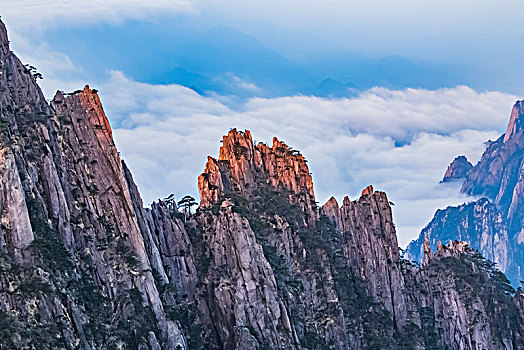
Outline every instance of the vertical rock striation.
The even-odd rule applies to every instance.
[[[419,349],[445,348],[456,349],[513,349],[523,345],[518,332],[522,327],[522,318],[514,315],[518,306],[512,297],[513,290],[501,272],[462,242],[452,242],[448,248],[437,242],[437,250],[434,254],[426,238],[424,266],[418,267],[400,258],[397,240],[388,199],[383,192],[375,192],[371,185],[364,189],[359,200],[353,202],[346,197],[341,207],[333,197],[315,213],[310,213],[317,207],[305,205],[301,200],[305,191],[286,185],[309,171],[305,164],[287,173],[274,172],[274,182],[268,180],[266,162],[257,162],[257,147],[252,144],[250,132],[232,131],[224,138],[219,160],[209,158],[204,174],[200,175],[201,206],[194,218],[196,230],[201,232],[207,258],[212,259],[205,267],[206,299],[211,311],[210,320],[215,326],[218,344],[248,344],[253,347],[320,349],[357,349],[378,348]],[[493,220],[499,220],[499,240],[508,239],[497,211],[488,201],[480,201],[472,210],[471,225],[482,225],[488,231]],[[495,252],[500,241],[488,241],[489,232],[480,241]],[[254,336],[245,342],[238,338],[246,328]],[[491,318],[495,309],[501,312],[495,323]],[[279,159],[280,164],[288,164],[294,160]],[[255,310],[256,317],[244,310]],[[308,196],[314,201],[314,194],[312,190]],[[291,152],[281,156],[293,158]]]
[[[523,345],[520,330],[523,326],[522,318],[518,311],[518,293],[513,299],[510,295],[514,292],[505,276],[466,243],[452,240],[447,247],[438,241],[436,251],[432,252],[426,239],[424,265],[419,269],[406,262],[403,265],[403,272],[408,290],[407,297],[411,305],[416,305],[419,312],[416,321],[423,331],[426,348],[445,349],[520,349]],[[494,289],[492,285],[497,285],[500,289]]]
[[[480,251],[484,257],[496,263],[499,269],[504,272],[512,271],[513,267],[509,266],[512,261],[508,248],[510,244],[506,227],[502,215],[494,204],[485,198],[481,198],[477,201],[455,207],[450,207],[436,212],[434,217],[431,221],[422,231],[418,239],[410,243],[405,251],[405,258],[421,262],[424,256],[423,242],[427,239],[431,249],[436,250],[438,241],[460,240],[468,243]]]
[[[5,27],[0,24],[0,84],[2,152],[0,174],[3,180],[0,201],[2,226],[1,239],[3,274],[1,279],[0,310],[6,314],[12,335],[4,341],[16,348],[33,348],[38,340],[38,332],[46,331],[47,339],[36,347],[93,349],[102,346],[161,346],[167,349],[185,348],[185,341],[176,324],[166,318],[153,275],[121,163],[112,138],[111,129],[96,92],[87,88],[66,96],[59,91],[49,106],[29,70],[9,50]]]
[[[523,220],[522,208],[523,200],[523,183],[524,139],[524,131],[522,123],[524,116],[524,101],[517,101],[512,110],[506,133],[497,140],[489,145],[478,164],[473,168],[463,184],[461,192],[473,195],[484,195],[494,202],[505,216],[508,223],[508,227],[511,232],[516,232],[515,241],[524,240],[519,238],[522,234]]]
[[[344,198],[341,208],[333,197],[322,208],[322,212],[333,221],[336,227],[343,235],[343,251],[349,266],[357,276],[366,281],[370,295],[383,303],[387,311],[391,313],[396,324],[399,328],[403,328],[406,322],[406,308],[403,294],[404,282],[400,270],[400,259],[395,227],[393,223],[391,208],[385,192],[373,192],[373,187],[369,186],[363,190],[362,195],[358,201],[351,201],[348,197]]]

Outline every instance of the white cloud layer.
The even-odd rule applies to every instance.
[[[9,25],[18,28],[35,27],[46,28],[66,24],[83,25],[105,22],[110,23],[120,23],[124,20],[131,19],[147,19],[154,15],[162,15],[174,13],[195,12],[196,10],[194,2],[187,0],[113,0],[109,1],[97,0],[86,1],[82,0],[56,0],[52,1],[40,0],[18,0],[14,2],[10,0],[0,0],[1,15],[7,18]]]
[[[270,142],[275,135],[307,156],[313,176],[317,198],[323,204],[332,194],[340,201],[346,194],[355,200],[366,185],[373,184],[375,188],[386,191],[391,201],[395,202],[394,213],[401,245],[406,245],[431,218],[437,208],[464,202],[469,199],[458,194],[459,184],[438,184],[451,160],[459,154],[464,154],[475,163],[485,148],[483,141],[497,138],[505,128],[510,109],[517,97],[497,92],[476,92],[466,87],[432,91],[408,89],[399,92],[376,87],[355,98],[334,100],[300,96],[272,99],[251,99],[239,110],[232,110],[214,98],[200,96],[191,90],[177,85],[151,85],[132,81],[119,72],[111,72],[109,79],[98,86],[107,113],[114,127],[114,133],[118,147],[132,171],[146,203],[174,192],[177,198],[189,193],[197,196],[196,179],[204,167],[207,155],[217,156],[221,138],[230,128],[249,129],[258,141]]]
[[[148,85],[131,80],[118,72],[111,72],[109,78],[93,87],[99,89],[119,148],[130,167],[146,203],[174,192],[178,198],[188,193],[197,196],[196,178],[203,169],[207,155],[217,156],[220,137],[233,127],[250,129],[257,140],[269,142],[274,135],[302,152],[309,160],[318,201],[325,202],[332,194],[340,201],[345,194],[355,199],[368,183],[385,192],[395,204],[394,213],[401,245],[414,238],[438,208],[468,200],[458,194],[459,184],[438,184],[448,164],[456,155],[464,154],[474,162],[481,156],[486,139],[494,139],[504,132],[511,106],[518,97],[498,92],[477,92],[467,87],[431,91],[410,89],[396,91],[376,87],[355,98],[334,100],[300,96],[271,99],[252,98],[238,110],[229,109],[228,96],[202,97],[191,90],[177,85]],[[1,16],[8,26],[13,48],[24,61],[35,66],[44,74],[43,89],[48,98],[58,89],[72,91],[82,87],[90,73],[73,63],[67,55],[52,50],[38,35],[53,26],[87,26],[100,23],[118,24],[130,19],[153,20],[163,15],[189,13],[206,18],[220,17],[226,25],[238,25],[256,35],[259,21],[268,21],[276,25],[277,33],[270,32],[265,41],[284,48],[300,42],[309,47],[313,41],[330,41],[343,48],[343,43],[365,52],[390,45],[397,50],[423,52],[429,56],[442,51],[442,45],[432,49],[434,37],[452,46],[457,34],[462,48],[464,33],[474,32],[476,38],[485,38],[478,33],[502,33],[505,40],[520,32],[517,18],[524,3],[514,0],[504,0],[505,6],[484,0],[469,0],[460,3],[450,0],[433,4],[412,0],[401,0],[402,4],[381,0],[364,3],[353,0],[344,2],[312,0],[300,1],[252,1],[248,7],[235,0],[216,2],[205,0],[139,0],[85,1],[0,0]],[[231,74],[231,79],[241,87],[256,91],[258,87]],[[485,53],[464,46],[466,56],[482,57]],[[492,52],[504,52],[481,41],[481,46]],[[294,36],[308,40],[288,40]]]

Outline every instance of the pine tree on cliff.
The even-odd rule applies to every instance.
[[[178,208],[183,208],[184,216],[185,220],[186,218],[187,213],[191,214],[191,207],[198,204],[195,199],[195,198],[189,195],[185,195],[178,203]]]

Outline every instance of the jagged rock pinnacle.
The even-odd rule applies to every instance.
[[[433,253],[431,249],[430,244],[427,238],[425,237],[424,236],[423,246],[424,256],[423,263],[424,265],[428,265],[430,261],[433,256]]]
[[[524,116],[524,100],[520,100],[522,101],[517,101],[513,107],[508,125],[507,130],[504,136],[504,143],[506,143],[513,135],[522,130],[523,125],[522,124],[522,119]]]
[[[268,188],[274,191],[289,191],[291,202],[300,205],[303,210],[307,212],[310,219],[314,221],[318,216],[318,211],[316,206],[312,179],[305,159],[298,151],[294,151],[283,142],[274,137],[272,148],[262,143],[254,146],[251,134],[248,130],[243,132],[233,129],[223,138],[218,160],[209,157],[204,171],[198,179],[198,183],[201,200],[199,205],[203,208],[209,207],[218,201],[225,194],[234,193],[245,198],[251,198],[258,189]]]
[[[371,185],[368,186],[364,189],[363,190],[361,194],[361,196],[367,195],[369,194],[373,194],[374,192],[373,186]]]

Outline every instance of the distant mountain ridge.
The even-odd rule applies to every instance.
[[[372,87],[381,86],[393,89],[414,88],[434,89],[468,84],[457,67],[426,63],[419,63],[401,56],[393,56],[378,58],[348,52],[328,53],[324,56],[305,58],[301,60],[287,57],[267,47],[252,37],[234,29],[222,26],[206,29],[181,27],[174,24],[172,29],[160,31],[154,26],[135,23],[127,27],[105,27],[85,29],[81,28],[57,32],[52,31],[48,36],[50,44],[58,50],[69,55],[73,61],[103,73],[107,68],[119,70],[139,81],[154,84],[178,84],[191,88],[200,93],[208,94],[233,95],[244,98],[254,97],[276,97],[300,94],[324,97],[351,97],[358,91],[363,91]],[[257,91],[241,88],[233,76],[259,87]],[[90,58],[93,52],[105,52],[104,67]]]

